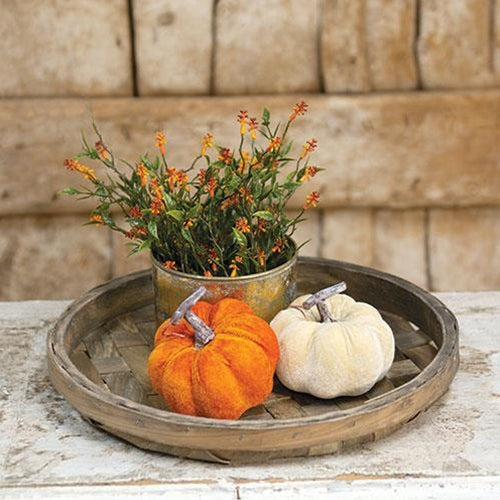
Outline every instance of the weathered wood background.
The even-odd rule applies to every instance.
[[[309,114],[297,123],[296,136],[300,141],[314,135],[320,143],[315,161],[325,169],[313,184],[322,193],[321,207],[300,230],[299,241],[312,238],[303,253],[360,263],[398,274],[432,290],[484,290],[500,288],[500,0],[239,0],[78,0],[0,0],[0,58],[3,67],[0,89],[0,300],[35,298],[72,298],[104,280],[148,265],[147,255],[127,260],[125,243],[107,230],[83,227],[90,206],[56,197],[56,191],[77,181],[62,168],[62,160],[79,149],[80,129],[88,130],[93,117],[120,155],[130,159],[153,147],[153,132],[161,127],[167,132],[172,163],[185,165],[198,149],[200,137],[210,129],[220,142],[234,141],[235,113],[242,108],[258,113],[265,104],[276,116],[286,118],[291,104],[304,97],[310,104]],[[293,203],[292,210],[299,208],[306,190]]]

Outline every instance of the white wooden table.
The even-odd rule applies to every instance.
[[[34,498],[67,499],[94,498],[172,498],[243,499],[265,498],[308,499],[334,498],[338,500],[368,497],[373,500],[440,498],[453,499],[500,499],[500,292],[438,294],[458,317],[460,325],[461,361],[460,369],[448,393],[428,410],[389,437],[340,454],[314,458],[285,460],[259,465],[231,467],[193,461],[142,451],[88,425],[53,389],[48,378],[45,360],[45,338],[48,330],[68,303],[63,301],[40,301],[0,303],[0,498],[17,499]]]

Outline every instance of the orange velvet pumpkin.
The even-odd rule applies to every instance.
[[[248,305],[238,299],[226,298],[213,305],[203,301],[197,302],[190,310],[213,331],[214,337],[199,349],[195,344],[196,329],[184,318],[174,325],[170,318],[160,326],[155,335],[155,346],[148,360],[148,371],[153,387],[163,398],[172,411],[185,414],[224,419],[236,419],[248,409],[265,401],[272,389],[273,379],[279,356],[279,347],[276,336],[268,323],[254,314]]]

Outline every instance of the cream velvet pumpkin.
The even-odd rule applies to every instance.
[[[319,311],[316,306],[307,310],[301,306],[312,295],[305,295],[294,300],[288,309],[280,311],[272,321],[271,326],[277,335],[280,346],[280,358],[276,373],[283,385],[295,391],[308,393],[321,398],[333,398],[339,396],[353,396],[365,393],[378,381],[383,378],[391,366],[394,355],[394,339],[391,329],[375,308],[368,304],[356,301],[347,295],[335,295],[327,298],[323,301],[334,320],[333,322],[323,322]]]

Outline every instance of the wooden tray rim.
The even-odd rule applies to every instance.
[[[149,417],[159,422],[205,429],[262,430],[301,427],[313,424],[330,423],[359,415],[377,411],[399,400],[404,400],[433,382],[434,377],[443,372],[445,378],[442,390],[424,405],[422,409],[426,408],[446,391],[458,368],[458,326],[455,316],[441,301],[423,289],[404,279],[387,273],[363,266],[330,259],[301,257],[298,262],[305,263],[339,266],[350,272],[366,274],[389,282],[413,294],[432,311],[440,323],[443,334],[443,342],[433,360],[423,371],[410,381],[382,395],[365,402],[362,406],[296,418],[279,420],[225,420],[183,415],[140,404],[113,393],[107,392],[84,376],[72,362],[64,347],[64,335],[71,322],[75,312],[93,301],[103,294],[123,287],[132,280],[148,279],[151,275],[151,269],[144,270],[111,280],[91,290],[73,302],[62,314],[51,331],[47,334],[47,352],[50,376],[54,382],[53,369],[64,378],[68,389],[74,388],[75,383],[79,383],[80,388],[88,397],[97,399],[100,404],[113,406],[125,412],[132,412],[139,422],[142,417]],[[139,303],[136,309],[148,305],[149,301],[143,304]]]

